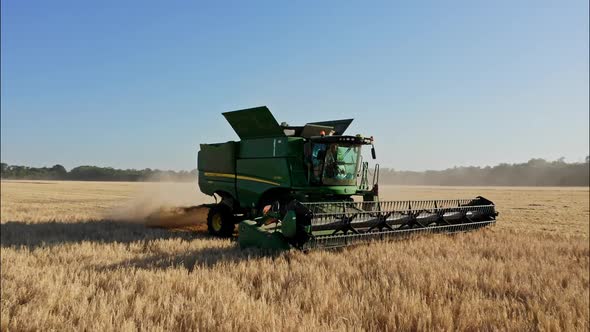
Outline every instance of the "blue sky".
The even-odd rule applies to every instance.
[[[380,165],[405,170],[441,169],[458,165],[491,165],[503,162],[522,162],[534,157],[580,161],[589,153],[589,68],[588,1],[473,1],[357,2],[331,1],[311,2],[83,1],[2,1],[1,34],[1,157],[4,162],[37,166],[60,163],[68,168],[84,164],[130,168],[194,169],[198,144],[238,139],[220,112],[267,104],[279,122],[295,124],[339,118],[355,118],[349,132],[375,136]]]

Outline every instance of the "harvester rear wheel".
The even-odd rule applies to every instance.
[[[235,219],[232,212],[231,208],[224,204],[219,204],[210,208],[208,215],[207,220],[208,231],[210,235],[221,237],[231,237],[233,234],[235,226]]]

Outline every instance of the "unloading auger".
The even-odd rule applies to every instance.
[[[274,249],[298,248],[303,250],[315,248],[331,248],[419,233],[452,233],[472,230],[495,223],[498,214],[492,202],[480,196],[470,199],[414,201],[379,201],[378,194],[379,164],[375,165],[370,183],[368,162],[362,162],[361,146],[371,145],[371,157],[376,160],[373,137],[343,135],[353,119],[309,123],[304,126],[279,125],[268,109],[261,107],[223,113],[242,141],[202,145],[198,154],[199,186],[202,192],[217,197],[219,202],[210,206],[207,222],[209,234],[230,237],[239,223],[238,241],[241,247],[256,247]]]

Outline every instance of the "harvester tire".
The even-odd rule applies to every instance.
[[[207,218],[208,231],[210,235],[221,237],[231,237],[233,234],[235,226],[235,219],[232,212],[231,208],[224,204],[219,204],[210,208]]]

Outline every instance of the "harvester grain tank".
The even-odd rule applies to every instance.
[[[379,201],[378,194],[379,164],[369,170],[369,162],[362,160],[361,148],[370,145],[372,159],[376,158],[373,138],[359,135],[344,135],[352,119],[308,123],[302,126],[279,125],[266,106],[223,113],[241,140],[214,144],[201,144],[198,155],[199,187],[202,192],[216,197],[217,203],[210,205],[207,221],[208,231],[216,236],[231,236],[239,223],[238,241],[241,247],[256,247],[276,249],[296,247],[301,249],[342,246],[379,239],[424,232],[457,232],[471,230],[495,223],[497,214],[494,203],[480,196],[470,199],[415,201]]]

